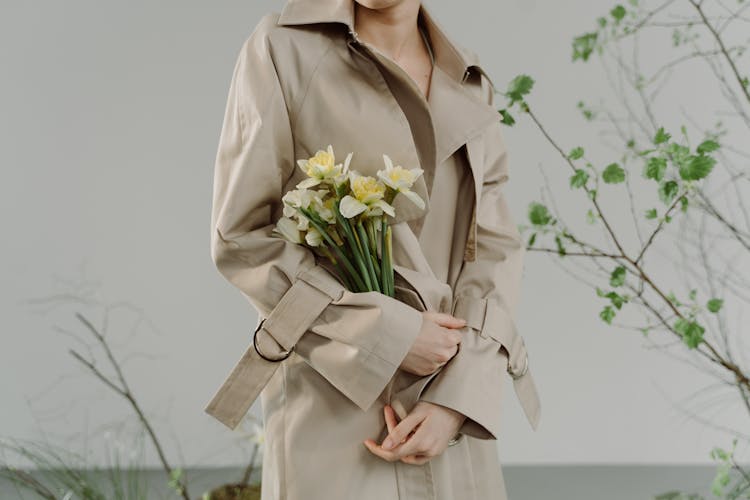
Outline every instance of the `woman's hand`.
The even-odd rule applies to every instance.
[[[456,354],[462,335],[454,330],[466,326],[466,320],[444,313],[433,311],[424,311],[421,329],[415,341],[400,365],[401,369],[413,374],[422,376],[432,374],[451,359]]]
[[[447,447],[449,442],[457,433],[466,418],[463,414],[452,409],[444,406],[419,400],[412,410],[401,422],[397,422],[395,412],[389,404],[384,407],[385,419],[389,433],[380,446],[374,440],[368,439],[363,442],[372,453],[390,462],[398,460],[410,464],[421,465],[443,452]]]

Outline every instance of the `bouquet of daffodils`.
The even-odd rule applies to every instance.
[[[309,247],[318,255],[330,260],[339,276],[352,292],[378,291],[394,298],[394,284],[392,258],[392,231],[385,215],[395,216],[393,200],[399,192],[423,209],[425,201],[410,188],[423,172],[420,168],[407,169],[394,165],[387,155],[383,155],[385,168],[377,172],[377,177],[365,176],[349,168],[352,153],[348,154],[343,164],[336,164],[332,146],[328,145],[327,150],[319,150],[312,158],[296,160],[298,165],[308,176],[283,196],[283,214],[272,231],[291,241]]]

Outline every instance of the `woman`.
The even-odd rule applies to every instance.
[[[502,193],[508,178],[507,156],[490,81],[473,53],[455,45],[418,0],[289,0],[281,12],[264,15],[242,47],[233,73],[216,160],[212,220],[212,256],[219,270],[258,309],[260,322],[254,342],[205,410],[233,429],[257,394],[261,394],[266,439],[262,480],[262,500],[503,499],[507,498],[496,446],[500,431],[501,403],[508,374],[534,429],[541,411],[523,342],[513,322],[521,279],[524,248]],[[295,160],[313,156],[331,143],[337,161],[352,151],[352,168],[370,176],[384,167],[382,155],[387,153],[396,165],[424,170],[413,187],[426,203],[422,209],[400,194],[394,201],[396,215],[392,220],[397,297],[348,291],[310,250],[271,233],[282,212],[281,197],[305,177]]]

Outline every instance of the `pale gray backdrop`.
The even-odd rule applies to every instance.
[[[231,73],[237,52],[263,13],[281,10],[282,1],[207,2],[103,2],[99,1],[35,2],[4,0],[0,6],[0,162],[0,216],[4,228],[1,301],[4,346],[0,351],[3,436],[34,437],[44,428],[54,440],[97,429],[103,423],[131,418],[129,409],[76,363],[66,350],[71,347],[87,352],[75,338],[89,339],[72,314],[79,310],[100,321],[98,301],[113,305],[108,333],[121,356],[133,354],[123,366],[135,393],[150,413],[172,460],[196,467],[241,464],[248,448],[202,409],[249,341],[256,316],[251,307],[215,270],[209,257],[209,224],[213,162]],[[729,445],[729,438],[687,420],[672,404],[708,382],[689,367],[644,347],[638,334],[605,328],[596,316],[601,306],[592,291],[570,278],[544,255],[528,253],[519,326],[526,339],[543,406],[540,429],[532,433],[512,392],[508,392],[499,452],[505,464],[708,464],[712,445]],[[430,0],[427,4],[457,42],[475,49],[501,89],[518,73],[528,73],[538,80],[531,101],[550,129],[571,148],[578,140],[577,99],[602,91],[603,77],[592,67],[570,64],[570,38],[593,27],[594,20],[611,6],[590,0],[564,2],[525,0],[454,2]],[[519,222],[524,219],[528,201],[539,198],[539,164],[554,165],[557,157],[526,119],[507,133],[511,174],[508,196]],[[96,442],[71,441],[102,457]],[[728,409],[729,420],[741,425],[743,414]]]

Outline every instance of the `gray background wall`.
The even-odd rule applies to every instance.
[[[232,67],[239,47],[265,12],[282,10],[282,1],[213,2],[31,2],[4,0],[0,6],[0,163],[0,219],[5,230],[0,271],[4,278],[0,298],[4,345],[0,352],[3,436],[38,437],[43,428],[50,439],[88,448],[103,461],[95,441],[84,443],[80,437],[118,429],[108,423],[130,421],[130,410],[76,363],[66,350],[72,346],[86,352],[77,338],[91,343],[72,313],[79,311],[103,322],[102,304],[110,305],[107,334],[122,357],[131,386],[150,413],[173,461],[197,466],[234,464],[248,455],[246,444],[203,412],[203,407],[247,344],[256,313],[215,270],[209,256],[209,219],[213,161]],[[530,429],[512,392],[508,392],[499,452],[505,464],[650,463],[708,463],[711,446],[729,444],[729,437],[688,420],[674,405],[710,382],[690,367],[645,346],[639,334],[605,328],[597,317],[601,304],[590,289],[570,278],[546,256],[528,253],[519,326],[526,339],[543,404],[543,417],[537,433]],[[525,0],[454,2],[430,0],[427,5],[457,41],[476,50],[501,89],[517,73],[529,73],[537,80],[532,101],[549,128],[572,147],[581,131],[574,105],[579,98],[602,91],[603,79],[592,66],[570,65],[570,38],[590,28],[612,6],[589,0],[561,2]],[[528,201],[539,198],[541,163],[554,167],[557,158],[525,119],[507,132],[512,180],[507,193],[519,221],[524,219]],[[740,429],[747,419],[736,406],[709,410]],[[673,99],[691,99],[687,87]]]

